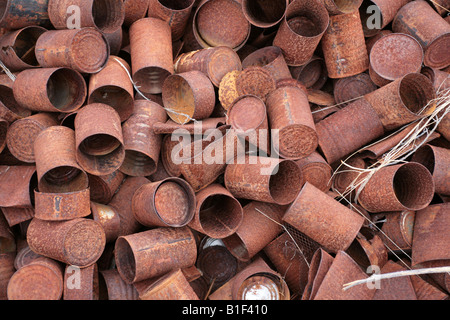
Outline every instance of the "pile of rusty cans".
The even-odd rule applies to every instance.
[[[447,300],[450,293],[450,2],[446,0],[108,0],[5,0],[0,3],[0,300]],[[371,275],[394,273],[398,276],[374,281]],[[359,279],[367,282],[344,290],[345,286]],[[407,156],[390,160],[394,150]],[[417,276],[410,271],[427,269],[432,271]]]

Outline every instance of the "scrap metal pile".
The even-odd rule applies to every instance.
[[[19,300],[378,300],[448,300],[450,292],[450,1],[446,0],[99,0],[6,0],[0,2],[0,299]]]

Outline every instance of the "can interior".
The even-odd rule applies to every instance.
[[[29,110],[21,107],[17,102],[14,97],[13,90],[9,87],[4,85],[0,85],[0,100],[3,105],[11,111],[16,114],[25,117],[30,116],[31,114]]]
[[[281,20],[284,16],[288,3],[288,1],[284,0],[251,0],[249,1],[242,1],[242,5],[243,11],[247,17],[254,22],[262,27],[269,26]]]
[[[347,14],[353,12],[359,8],[362,2],[362,0],[350,0],[352,1],[346,0],[334,0],[334,2],[336,6],[342,13]]]
[[[84,80],[80,74],[73,70],[65,68],[62,68],[55,71],[49,78],[47,84],[47,95],[51,104],[61,112],[69,112],[77,109],[84,103],[86,89],[86,85]]]
[[[115,253],[116,257],[115,259],[119,273],[124,277],[124,280],[128,283],[132,283],[136,276],[136,264],[134,255],[131,247],[126,239],[120,237],[116,240],[115,249]]]
[[[146,176],[150,175],[156,171],[156,164],[154,160],[148,156],[141,152],[134,150],[125,150],[125,158],[121,167],[124,172],[128,172],[131,175]]]
[[[276,203],[281,205],[288,204],[295,200],[296,197],[300,191],[301,187],[301,173],[297,165],[294,161],[281,161],[274,170],[273,174],[271,175],[269,183],[269,187],[270,193],[273,199]]]
[[[242,66],[244,69],[250,66],[257,66],[262,67],[271,63],[278,57],[283,55],[282,54],[281,49],[278,47],[273,46],[269,47],[266,47],[262,49],[256,51],[247,56],[242,62]]]
[[[170,118],[174,121],[180,124],[184,124],[190,121],[188,117],[192,118],[194,116],[195,108],[195,102],[194,91],[191,87],[189,83],[181,76],[173,75],[167,79],[167,80],[164,84],[164,89],[162,93],[163,103],[167,111]]]
[[[425,145],[417,150],[414,154],[412,161],[417,162],[423,165],[429,170],[431,174],[433,174],[435,166],[435,156],[433,150],[430,145]]]
[[[92,6],[92,14],[94,22],[98,29],[106,33],[110,33],[115,31],[120,28],[123,22],[124,18],[124,6],[123,1],[99,0],[94,0]]]
[[[247,248],[246,245],[237,233],[233,233],[232,235],[222,239],[223,242],[226,247],[234,257],[235,256],[238,260],[243,261],[248,261],[250,258],[250,256]]]
[[[39,66],[38,62],[35,55],[35,45],[37,40],[40,35],[47,30],[40,28],[28,27],[30,28],[24,28],[17,36],[14,43],[14,50],[20,59],[27,64],[31,66]]]
[[[139,88],[139,90],[145,93],[154,94],[160,94],[162,91],[162,87],[165,80],[171,73],[164,69],[157,67],[148,67],[139,70],[133,75],[133,79],[136,84]]]
[[[434,98],[434,89],[430,81],[425,75],[412,73],[405,76],[401,81],[399,91],[400,96],[403,103],[411,112],[417,115],[426,115],[427,109],[431,108],[434,104],[429,104],[429,101]]]
[[[195,0],[158,0],[159,3],[165,7],[174,10],[181,10],[185,9],[189,7],[193,4]]]
[[[329,21],[329,15],[327,10],[323,6],[323,10],[319,7],[315,6],[316,2],[311,3],[307,2],[303,4],[300,2],[291,2],[287,10],[285,18],[288,25],[291,30],[295,33],[302,36],[307,37],[313,37],[317,36],[321,34],[327,29]],[[298,8],[295,6],[300,6]]]
[[[48,171],[43,177],[39,185],[39,190],[42,192],[71,192],[85,190],[88,186],[88,178],[86,174],[81,170],[77,168],[69,166],[59,166]]]
[[[133,96],[126,90],[120,87],[112,85],[106,85],[96,89],[90,94],[89,99],[89,103],[102,103],[110,106],[115,109],[118,113],[120,117],[122,122],[124,121],[132,114],[134,102]]]

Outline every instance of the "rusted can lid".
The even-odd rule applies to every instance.
[[[263,68],[258,66],[250,66],[242,71],[239,75],[236,80],[236,85],[237,91],[240,96],[249,94],[259,96],[264,102],[267,95],[272,91],[276,89],[276,83],[270,72]]]
[[[228,117],[227,122],[231,125],[233,129],[240,131],[245,132],[256,129],[262,126],[265,121],[267,121],[267,116],[266,107],[263,101],[259,97],[252,95],[245,95],[238,98],[233,104],[228,111]]]

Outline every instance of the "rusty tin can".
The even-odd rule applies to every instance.
[[[172,228],[170,227],[159,227],[153,229],[120,237],[116,240],[115,247],[115,259],[118,270],[125,282],[130,283],[134,283],[142,280],[160,276],[174,269],[189,267],[195,264],[197,253],[197,248],[194,236],[191,230],[187,227]],[[129,262],[134,260],[134,264]]]
[[[89,81],[88,99],[87,104],[98,103],[106,104],[114,108],[119,114],[121,122],[123,122],[129,118],[133,112],[134,100],[134,89],[129,75],[131,71],[130,67],[126,61],[116,56],[110,56],[106,66],[99,72],[90,76]]]
[[[100,300],[138,300],[139,296],[137,291],[135,287],[131,284],[126,283],[121,277],[117,269],[110,269],[106,270],[99,270],[99,292]]]
[[[195,70],[200,71],[207,75],[215,87],[219,87],[222,80],[229,72],[238,71],[242,71],[242,64],[240,59],[236,52],[230,48],[225,46],[219,46],[215,47],[211,47],[184,53],[177,58],[174,64],[175,72],[178,73],[182,73]]]
[[[62,221],[86,217],[91,214],[90,205],[90,198],[89,189],[87,188],[83,190],[70,192],[55,192],[51,193],[45,192],[39,192],[35,190],[34,194],[35,198],[35,217],[41,220],[52,221]]]
[[[268,46],[257,50],[247,56],[242,62],[242,67],[245,69],[251,66],[257,66],[262,67],[270,72],[275,81],[282,80],[282,79],[291,78],[292,76],[284,58],[283,54],[280,48],[275,46]]]
[[[119,113],[111,107],[107,105],[99,103],[93,103],[85,106],[78,111],[75,120],[75,134],[76,156],[77,161],[84,170],[89,173],[95,175],[107,175],[117,170],[122,164],[125,157],[125,151],[123,143],[123,137]]]
[[[370,1],[363,1],[360,7],[360,11],[362,24],[364,31],[364,35],[369,38],[376,36],[381,32],[386,29],[385,27],[394,19],[398,11],[411,0],[372,0]],[[372,15],[377,14],[377,17]]]
[[[24,117],[32,115],[32,111],[19,105],[15,99],[13,91],[13,87],[14,81],[5,74],[0,74],[0,118],[4,119],[10,124],[15,121]],[[15,76],[17,77],[17,73]]]
[[[283,86],[269,93],[266,103],[268,116],[271,130],[279,130],[278,136],[272,134],[272,143],[275,149],[284,158],[298,159],[306,157],[316,150],[318,143],[318,136],[316,132],[313,118],[307,95],[304,91],[296,87],[290,86]]]
[[[371,141],[383,135],[384,131],[382,123],[377,114],[370,104],[364,98],[360,98],[342,109],[330,115],[317,123],[315,128],[319,138],[319,147],[328,163],[332,164],[348,155],[352,152],[364,146]]]
[[[382,237],[372,232],[364,232],[368,229],[363,228],[350,246],[346,251],[358,265],[365,270],[371,266],[377,266],[381,268],[385,265],[388,260],[388,250],[385,244],[382,239]]]
[[[127,35],[123,29],[121,28],[120,28],[115,31],[110,33],[107,33],[103,32],[104,35],[109,45],[110,55],[118,56],[122,47],[122,43],[128,40],[125,38]]]
[[[167,120],[167,114],[163,107],[156,103],[146,100],[136,100],[134,103],[134,111],[130,118],[122,124],[122,129],[125,152],[125,158],[119,170],[128,175],[133,176],[148,176],[155,173],[159,159],[162,141],[162,136],[153,132],[153,124],[157,122],[163,122]]]
[[[63,300],[81,300],[85,301],[92,300],[99,300],[99,284],[98,267],[96,263],[84,268],[80,268],[68,265],[66,265],[64,272],[64,277]]]
[[[351,102],[360,98],[369,93],[374,91],[378,88],[367,73],[361,73],[356,75],[344,78],[339,79],[335,82],[333,90],[333,94],[337,104],[338,104],[343,108]]]
[[[231,253],[240,261],[249,261],[276,237],[282,230],[281,219],[285,211],[284,206],[272,204],[266,202],[252,201],[243,207],[243,219],[237,230],[231,235],[222,239],[223,243]]]
[[[295,0],[290,3],[286,11],[285,16],[281,23],[273,42],[273,45],[281,48],[285,57],[286,63],[290,66],[301,66],[310,60],[319,44],[323,35],[326,31],[330,20],[328,12],[322,1],[316,0],[311,0],[303,1]]]
[[[110,243],[117,239],[119,235],[120,229],[120,218],[117,213],[111,206],[90,201],[90,212],[91,210],[93,220],[98,221],[102,226],[105,232],[106,243]]]
[[[424,54],[423,50],[419,42],[413,37],[407,34],[394,33],[386,35],[374,43],[370,52],[370,60],[369,73],[372,80],[375,84],[381,87],[389,83],[410,73],[417,73],[421,71]]]
[[[17,76],[14,82],[13,89],[14,98],[21,107],[34,111],[57,112],[70,113],[80,108],[84,103],[87,93],[87,87],[84,79],[80,73],[72,69],[63,67],[59,68],[34,68],[21,71]]]
[[[188,226],[193,229],[202,233],[212,238],[219,239],[229,236],[235,232],[241,224],[243,217],[243,210],[239,201],[233,197],[229,191],[219,184],[212,184],[196,193],[195,197],[196,201],[196,208],[194,217]]]
[[[298,196],[288,209],[283,217],[283,221],[297,229],[332,252],[336,253],[341,250],[346,250],[351,244],[360,230],[364,222],[364,218],[358,213],[351,210],[315,187],[306,181]]]
[[[181,39],[184,34],[186,28],[189,27],[188,22],[196,0],[161,1],[163,0],[149,0],[148,12],[147,16],[150,17],[158,18],[168,23],[171,29],[172,39],[173,42]]]
[[[416,151],[412,157],[411,161],[420,163],[428,169],[432,175],[435,187],[435,193],[445,195],[450,195],[450,150],[446,148],[431,145],[428,144],[421,147]]]
[[[276,82],[271,72],[263,67],[259,66],[249,66],[241,72],[240,72],[236,79],[236,90],[239,96],[246,95],[254,95],[260,97],[264,101],[266,101],[266,98],[269,93],[276,89]]]
[[[106,38],[100,31],[95,28],[89,27],[78,29],[50,30],[43,33],[38,39],[36,43],[35,52],[36,58],[40,66],[45,68],[64,67],[70,68],[81,73],[91,74],[99,72],[106,64],[110,55],[109,46]]]
[[[123,1],[107,0],[98,1],[90,0],[48,0],[48,14],[51,22],[55,29],[68,29],[90,27],[96,28],[102,32],[109,33],[113,32],[122,27],[125,16],[125,6]],[[75,20],[70,14],[78,14],[78,20]],[[73,6],[77,6],[75,10]]]
[[[8,284],[11,278],[16,271],[15,267],[14,266],[14,262],[16,254],[15,252],[10,252],[6,253],[1,253],[0,256],[0,299],[3,300],[7,300],[8,298],[7,290]]]
[[[46,27],[50,27],[51,25],[48,14],[48,0],[39,0],[35,1],[21,0],[8,0],[3,3],[2,15],[0,19],[0,27],[14,30],[29,26],[33,26],[37,25]]]
[[[210,117],[214,109],[216,97],[214,86],[206,75],[200,71],[195,70],[169,76],[164,83],[162,90],[162,97],[164,106],[170,118],[174,121],[180,124],[184,124],[189,122],[193,119],[200,120]]]
[[[415,211],[407,210],[402,211],[377,213],[372,218],[373,223],[378,224],[382,221],[381,231],[379,235],[383,242],[386,248],[388,248],[394,252],[410,251],[412,247],[413,236],[416,213]]]
[[[92,201],[97,202],[103,204],[108,204],[124,180],[125,178],[125,174],[118,170],[117,170],[112,173],[107,175],[100,175],[100,176],[88,174],[89,183],[90,191],[90,197]]]
[[[438,95],[442,92],[444,92],[450,88],[450,78],[448,73],[442,70],[432,68],[428,67],[425,67],[421,69],[421,73],[427,76],[432,82],[436,92]]]
[[[355,11],[359,9],[364,0],[338,1],[340,0],[324,0],[324,3],[327,9],[331,16],[332,15],[347,14]]]
[[[40,67],[36,59],[34,49],[36,42],[40,35],[47,31],[45,28],[38,26],[30,26],[17,30],[8,32],[0,38],[0,46],[2,49],[0,52],[0,58],[7,68],[12,72],[25,70],[31,68]]]
[[[319,288],[322,281],[329,269],[334,259],[334,257],[321,248],[316,249],[316,250],[311,258],[310,267],[308,274],[308,281],[301,297],[301,300],[313,300]]]
[[[35,163],[34,147],[34,143],[38,135],[44,130],[49,127],[59,125],[55,115],[50,113],[41,112],[28,117],[17,120],[10,125],[7,132],[6,141],[9,150],[14,157],[23,162],[28,163]]]
[[[42,131],[36,138],[34,145],[34,150],[39,191],[44,192],[71,192],[83,190],[87,188],[89,183],[87,174],[77,162],[76,158],[75,141],[75,133],[72,129],[62,126],[52,126]]]
[[[447,67],[450,63],[450,58],[448,54],[448,49],[450,45],[450,24],[446,21],[425,1],[411,1],[403,6],[397,13],[392,23],[392,30],[397,33],[406,33],[416,38],[422,46],[424,53],[424,65],[430,67],[440,69]]]
[[[260,28],[267,28],[272,27],[276,25],[283,19],[290,1],[286,0],[261,1],[241,0],[243,13],[248,21],[253,25]]]
[[[183,179],[174,177],[170,177],[160,181],[146,184],[137,189],[133,196],[132,203],[132,211],[136,219],[143,225],[149,227],[182,227],[186,225],[193,219],[195,212],[195,194],[191,186]]]
[[[154,280],[152,284],[145,288],[139,295],[139,300],[187,300],[194,301],[199,299],[193,288],[188,281],[180,268],[170,271]]]
[[[123,25],[123,27],[129,28],[134,22],[145,17],[147,13],[149,4],[149,0],[126,0],[128,1],[124,1],[125,15]]]
[[[30,207],[30,208],[23,207],[25,208],[17,207],[3,207],[1,210],[9,226],[12,227],[16,225],[20,225],[21,223],[31,219],[34,217],[34,208]]]
[[[328,79],[328,71],[325,62],[323,58],[315,55],[313,55],[309,61],[304,64],[300,66],[294,67],[290,67],[290,71],[293,78],[301,82],[306,88],[310,88],[319,90],[323,87]]]
[[[27,240],[30,247],[33,251],[39,254],[64,263],[80,267],[86,267],[96,262],[100,257],[105,247],[105,234],[101,225],[97,222],[91,219],[83,218],[77,218],[65,221],[46,221],[35,218],[33,218],[28,226],[27,233]]]
[[[330,23],[321,41],[322,49],[329,77],[334,79],[352,76],[363,72],[369,68],[369,56],[367,50],[362,26],[359,11],[357,10],[350,13],[330,16]]]
[[[383,167],[373,174],[360,192],[358,199],[359,204],[368,211],[372,213],[391,211],[416,210],[423,209],[428,206],[433,198],[435,190],[432,175],[425,166],[415,162],[408,163]]]
[[[305,182],[299,184],[303,185],[303,183],[308,182],[320,190],[324,192],[330,189],[332,180],[333,171],[331,167],[321,155],[316,151],[315,151],[306,157],[295,161],[300,168],[302,179]]]
[[[222,79],[219,85],[218,96],[219,101],[223,109],[227,111],[233,103],[239,96],[236,85],[236,81],[241,71],[237,70],[233,70],[235,71],[228,72]]]
[[[198,5],[194,13],[192,26],[194,36],[200,46],[204,48],[220,46],[226,46],[231,48],[236,51],[240,49],[247,41],[250,35],[251,25],[245,17],[242,10],[242,6],[239,1],[231,0],[202,0]]]
[[[294,161],[286,159],[280,159],[255,156],[248,156],[242,161],[236,161],[227,165],[224,178],[226,188],[232,193],[235,197],[284,205],[291,203],[296,197],[301,188],[300,182],[301,180],[301,173],[299,168]]]
[[[12,275],[8,284],[7,291],[8,300],[59,300],[62,298],[64,285],[63,282],[63,271],[60,263],[51,259],[44,257],[40,257],[23,266]]]
[[[169,24],[166,22],[156,18],[144,18],[138,20],[131,25],[129,29],[130,47],[132,74],[133,80],[141,92],[152,94],[157,94],[161,93],[164,80],[170,75],[174,73],[171,31]]]
[[[36,167],[31,165],[21,166],[0,166],[0,207],[4,208],[8,207],[25,208],[32,208],[34,205],[34,198],[33,191],[37,186]]]

